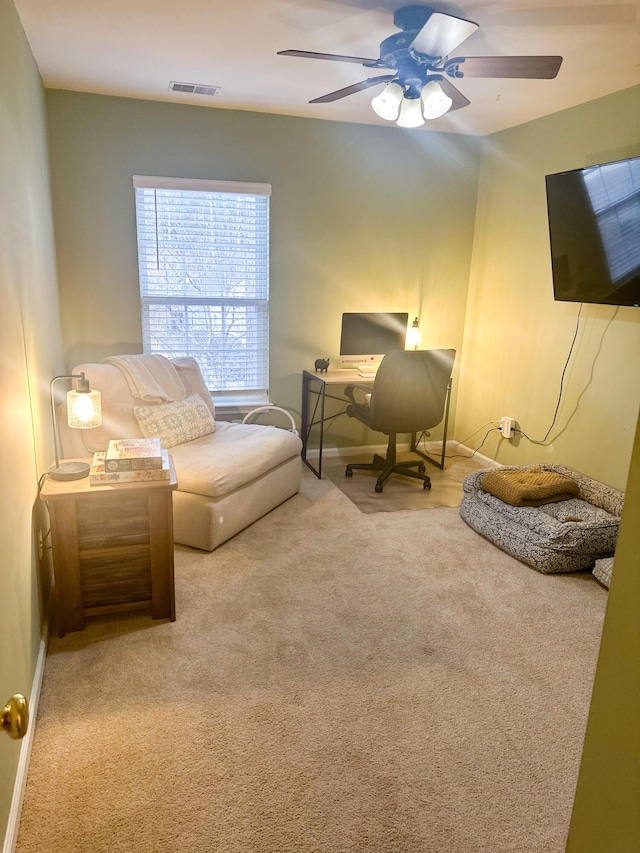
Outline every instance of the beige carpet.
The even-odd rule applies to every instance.
[[[558,853],[564,850],[607,595],[590,575],[543,576],[502,553],[465,526],[454,508],[363,515],[333,484],[304,471],[303,492],[211,554],[176,548],[177,622],[154,623],[144,617],[105,621],[53,644],[47,663],[17,849],[19,853],[361,853]]]
[[[475,458],[454,457],[445,461],[444,471],[425,459],[426,474],[431,478],[432,489],[426,491],[418,480],[401,476],[394,475],[385,483],[382,493],[375,493],[375,485],[379,472],[355,470],[352,477],[345,476],[346,463],[369,463],[373,454],[362,454],[346,458],[324,458],[323,463],[323,475],[329,478],[363,513],[394,512],[402,509],[417,510],[446,506],[455,507],[460,505],[463,494],[462,483],[466,475],[487,466]],[[398,453],[398,461],[419,458],[416,454]]]

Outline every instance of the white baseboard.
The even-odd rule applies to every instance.
[[[467,445],[459,444],[458,443],[457,448],[468,452],[468,456],[473,455],[473,458],[477,460],[487,467],[503,467],[502,464],[492,459],[481,454],[476,452],[474,453],[473,449],[466,446]]]
[[[371,455],[377,453],[382,455],[386,453],[387,445],[371,445],[352,447],[323,447],[323,458],[336,457],[347,457],[363,453]],[[477,460],[487,467],[501,467],[500,463],[474,451],[465,445],[449,440],[447,444],[447,452],[451,454],[459,451]],[[442,441],[427,442],[426,448],[429,454],[439,460],[441,455],[442,447]],[[397,450],[401,452],[410,450],[409,441],[397,444]],[[318,459],[319,453],[317,449],[310,449],[307,453],[307,459]]]
[[[49,597],[49,605],[44,623],[30,695],[28,699],[29,705],[29,723],[27,731],[21,742],[19,758],[12,799],[2,853],[14,853],[17,841],[22,806],[26,785],[29,762],[35,733],[37,712],[44,672],[45,661],[49,637],[49,630],[53,593]]]
[[[334,457],[348,457],[363,453],[370,455],[376,453],[384,455],[386,453],[387,445],[379,445],[351,446],[349,447],[323,447],[323,458]],[[307,458],[316,460],[319,456],[319,450],[310,448],[307,452]],[[398,443],[397,448],[398,451],[408,451],[410,446],[408,442],[403,443]]]

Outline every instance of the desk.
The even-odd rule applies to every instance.
[[[153,619],[175,619],[172,492],[178,485],[172,462],[170,479],[91,486],[88,477],[74,481],[58,481],[46,478],[39,496],[49,508],[59,636],[84,629],[86,616],[142,609],[149,610]]]
[[[302,460],[319,479],[322,475],[323,437],[325,423],[344,413],[340,412],[327,416],[325,412],[325,403],[327,398],[340,401],[345,403],[349,402],[343,395],[337,396],[330,391],[354,383],[373,387],[374,377],[363,377],[357,370],[335,369],[323,373],[304,370],[302,374],[301,433],[303,445]],[[442,469],[444,468],[451,384],[451,380],[448,386],[441,459],[437,462],[417,448],[415,432],[411,437],[410,449]],[[318,467],[314,467],[307,458],[307,448],[311,430],[315,426],[319,426]]]
[[[303,462],[320,478],[322,474],[323,436],[325,423],[342,414],[342,411],[326,417],[325,410],[325,403],[327,398],[341,401],[345,403],[350,402],[342,395],[337,397],[326,390],[329,385],[336,389],[354,383],[373,386],[374,377],[361,377],[358,370],[334,369],[323,373],[304,370],[302,374],[301,435],[303,444],[302,455]],[[307,448],[311,430],[315,426],[319,426],[318,468],[314,467],[307,458]]]

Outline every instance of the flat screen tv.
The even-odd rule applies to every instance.
[[[381,312],[377,313],[343,313],[340,346],[340,363],[347,365],[355,365],[374,364],[380,361],[387,352],[394,350],[403,350],[405,346],[408,320],[408,313],[398,313]]]
[[[554,296],[555,300],[630,306],[640,306],[640,157],[638,157],[545,176],[552,265]]]

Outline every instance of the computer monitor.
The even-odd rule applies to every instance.
[[[340,362],[342,366],[360,368],[364,365],[377,365],[386,353],[393,350],[404,350],[408,323],[408,313],[398,313],[381,312],[377,313],[343,313],[340,346]]]

